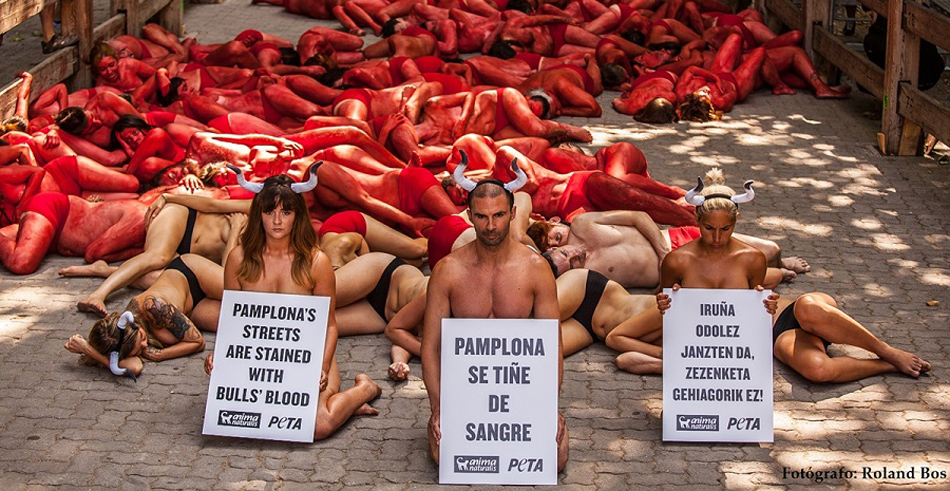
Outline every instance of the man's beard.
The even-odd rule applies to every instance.
[[[503,229],[499,229],[495,231],[495,236],[491,238],[488,237],[486,232],[478,232],[477,237],[478,241],[483,245],[489,247],[496,247],[502,243],[506,239],[508,235],[508,228]]]

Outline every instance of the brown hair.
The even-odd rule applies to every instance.
[[[264,187],[252,200],[248,222],[241,236],[244,257],[238,271],[238,277],[247,282],[254,282],[259,278],[264,268],[262,254],[266,241],[266,236],[261,218],[262,213],[274,211],[279,205],[282,210],[294,211],[295,216],[290,239],[295,256],[291,271],[292,277],[295,283],[312,288],[315,283],[309,272],[317,246],[317,236],[310,221],[309,214],[303,197],[292,190],[290,186],[294,181],[284,174],[268,178],[264,183]]]
[[[533,223],[528,227],[525,233],[535,243],[541,253],[546,252],[551,246],[548,240],[548,233],[555,225],[546,221],[541,220]]]
[[[676,111],[672,103],[668,100],[664,98],[655,98],[648,103],[641,111],[634,115],[634,119],[640,122],[652,124],[660,124],[671,123],[676,120]]]
[[[720,120],[722,117],[722,111],[715,110],[709,98],[697,96],[696,94],[688,94],[681,105],[677,109],[679,119],[691,121],[704,122],[714,120]]]
[[[98,43],[94,46],[90,55],[90,62],[93,66],[93,70],[98,74],[98,64],[104,57],[112,57],[118,59],[116,52],[108,43],[103,41]]]
[[[118,320],[121,314],[120,312],[113,312],[95,322],[88,335],[88,342],[91,347],[108,358],[111,351],[118,351],[120,360],[128,357],[137,344],[139,326],[134,324],[127,327],[123,337],[121,347],[119,343],[119,337],[123,335],[118,327]],[[100,365],[95,360],[85,355],[80,355],[80,363],[92,366]],[[153,346],[159,346],[156,341],[149,335],[149,344]]]

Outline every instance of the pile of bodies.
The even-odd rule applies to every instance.
[[[0,261],[12,274],[32,274],[49,251],[84,258],[88,265],[63,268],[61,275],[104,277],[102,285],[79,303],[79,309],[106,317],[108,295],[129,285],[145,289],[126,310],[144,313],[153,325],[129,343],[141,343],[140,356],[156,361],[203,351],[202,330],[215,330],[222,288],[222,265],[246,224],[252,194],[237,184],[237,175],[252,183],[283,174],[301,182],[315,168],[318,185],[304,194],[310,217],[337,275],[336,317],[341,335],[384,333],[394,342],[391,378],[406,379],[410,355],[418,355],[427,278],[420,269],[475,239],[459,180],[492,177],[508,183],[522,169],[527,180],[518,194],[512,237],[541,251],[560,278],[558,292],[564,329],[580,329],[565,338],[565,354],[576,352],[638,313],[655,313],[653,297],[628,295],[625,288],[657,286],[659,264],[669,251],[699,236],[692,206],[683,201],[685,190],[651,179],[644,154],[631,143],[618,143],[589,155],[566,141],[591,142],[588,130],[550,119],[560,115],[598,117],[603,112],[595,98],[607,87],[621,90],[614,109],[648,122],[715,119],[762,84],[781,94],[810,86],[818,97],[842,97],[844,92],[824,85],[797,44],[801,33],[773,34],[752,10],[733,15],[719,1],[637,0],[608,6],[593,0],[535,6],[521,1],[315,0],[285,5],[292,12],[339,20],[350,33],[314,26],[295,43],[250,29],[217,46],[180,39],[156,25],[146,25],[141,39],[125,35],[98,46],[92,56],[97,86],[70,93],[60,84],[29,103],[32,76],[25,72],[16,115],[4,124],[0,164]],[[115,342],[115,313],[86,339],[75,335],[66,348],[104,366]],[[769,287],[809,269],[800,258],[782,258],[777,243],[752,237],[741,238],[767,257]],[[615,335],[611,346],[644,354],[660,350],[658,329]],[[388,37],[364,48],[363,27]],[[643,371],[640,355],[626,369]]]

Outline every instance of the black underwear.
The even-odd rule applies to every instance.
[[[180,243],[179,244],[176,252],[181,255],[191,252],[190,248],[192,239],[193,231],[197,214],[197,211],[193,209],[189,209],[188,217],[185,231]]]
[[[790,303],[780,314],[773,325],[773,348],[780,335],[787,331],[797,329],[801,329],[801,326],[794,314],[794,307],[797,301]],[[826,349],[831,343],[824,339],[819,337],[820,338]]]
[[[178,271],[184,275],[188,283],[193,302],[193,309],[202,300],[206,297],[197,278],[193,272],[185,263],[180,256],[172,260],[166,268],[167,269]]]
[[[388,295],[392,276],[396,269],[401,266],[408,263],[399,258],[394,258],[385,269],[373,290],[365,297],[368,302],[383,320],[386,320],[385,314],[386,302]]]
[[[593,270],[589,270],[588,273],[584,298],[581,304],[572,315],[590,334],[594,340],[599,339],[592,328],[592,319],[594,312],[600,301],[609,280],[601,274]]]

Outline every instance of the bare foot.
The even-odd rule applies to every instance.
[[[417,151],[413,150],[409,161],[407,165],[409,167],[422,167],[421,159]]]
[[[909,352],[891,347],[888,351],[882,354],[881,358],[895,366],[899,371],[916,378],[922,373],[930,371],[931,367],[930,363]]]
[[[100,317],[105,317],[108,313],[108,312],[103,302],[99,301],[91,300],[87,299],[77,303],[77,307],[79,311],[84,312],[92,313]]]
[[[782,275],[782,283],[786,283],[791,281],[797,277],[797,273],[789,269],[784,268],[780,268]]]
[[[367,415],[374,416],[379,414],[379,411],[371,406],[367,403],[368,404],[364,404],[355,410],[353,414],[361,416],[362,415]]]
[[[830,88],[833,90],[842,94],[850,94],[853,89],[852,85],[846,84],[840,84],[842,85],[831,86]]]
[[[388,370],[389,378],[394,381],[398,382],[403,381],[407,379],[410,372],[410,368],[409,365],[403,362],[395,362],[390,365]]]
[[[781,260],[781,264],[782,268],[791,270],[797,273],[804,273],[809,272],[811,268],[808,262],[802,258],[795,256],[790,257],[786,257]]]
[[[784,84],[782,85],[773,87],[771,92],[775,95],[792,95],[797,93],[797,91],[789,86]]]
[[[357,28],[353,29],[349,29],[349,33],[361,37],[366,35],[366,33],[363,29]]]
[[[72,266],[61,268],[58,272],[59,276],[70,277],[108,277],[116,268],[110,267],[104,260],[99,260],[92,264],[86,265]]]
[[[816,98],[821,99],[844,99],[849,98],[849,95],[846,93],[839,92],[829,87],[824,87],[815,91]]]

